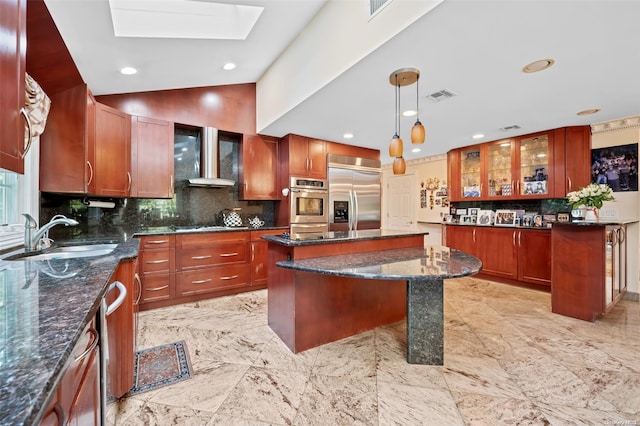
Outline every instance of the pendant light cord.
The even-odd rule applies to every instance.
[[[396,72],[395,76],[396,82],[396,95],[397,93],[396,100],[396,133],[400,138],[400,120],[399,116],[400,102],[400,93],[398,81],[398,75]]]

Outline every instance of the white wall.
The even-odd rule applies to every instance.
[[[614,146],[631,144],[640,142],[640,116],[621,119],[592,125],[592,149]],[[627,235],[627,261],[628,291],[635,294],[629,296],[637,298],[640,286],[640,278],[638,267],[640,261],[639,252],[640,227],[637,223],[628,226]],[[606,202],[601,211],[611,216],[623,219],[633,219],[638,220],[640,216],[640,201],[639,192],[614,192],[615,202]]]

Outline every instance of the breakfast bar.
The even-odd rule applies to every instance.
[[[418,233],[378,230],[323,234],[316,239],[290,240],[276,236],[265,237],[269,242],[269,259],[279,267],[270,269],[268,300],[269,325],[294,353],[407,318],[407,362],[414,364],[443,365],[443,279],[473,275],[481,269],[481,263],[477,258],[460,251],[441,246],[423,246],[423,234]]]

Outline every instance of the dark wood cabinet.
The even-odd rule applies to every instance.
[[[380,151],[374,149],[361,147],[334,142],[330,142],[326,141],[326,154],[333,154],[377,160],[380,160]]]
[[[290,176],[326,179],[326,169],[327,165],[326,160],[326,142],[302,136],[289,134],[284,137],[281,141],[281,154],[284,158],[281,164],[285,168],[281,168],[282,175],[282,179],[287,182]]]
[[[445,226],[446,246],[474,255],[479,258],[483,264],[481,274],[504,279],[508,281],[550,286],[551,282],[551,231],[547,229],[529,230],[520,228],[456,225]]]
[[[144,236],[140,237],[140,247],[138,261],[138,266],[140,273],[141,287],[140,308],[145,309],[150,303],[168,301],[175,295],[175,236],[171,235],[158,235],[156,236]]]
[[[252,288],[266,288],[267,284],[269,264],[268,263],[268,242],[261,237],[265,235],[271,235],[282,234],[283,230],[252,230],[250,240],[250,254],[251,284]]]
[[[114,312],[107,316],[108,342],[109,359],[107,375],[109,388],[108,395],[117,398],[121,397],[134,386],[134,374],[136,343],[135,327],[136,303],[138,292],[138,287],[135,280],[136,260],[127,260],[120,263],[111,278],[111,282],[121,282],[126,289],[126,296],[123,302]],[[112,304],[119,294],[119,290],[109,291],[106,297],[107,304]]]
[[[2,28],[2,38],[0,42],[0,91],[2,95],[0,103],[0,168],[20,173],[24,172],[23,156],[25,147],[24,142],[26,114],[22,113],[25,100],[25,69],[26,47],[26,0],[10,0],[0,2],[0,28]]]
[[[622,297],[627,290],[626,273],[626,224],[616,224],[602,225],[594,223],[581,225],[569,224],[554,225],[551,238],[552,274],[551,311],[555,313],[587,321],[593,321],[609,312]]]
[[[460,201],[562,198],[569,192],[589,183],[591,140],[589,126],[577,126],[557,129],[459,148],[448,152],[448,168],[449,196],[451,201]]]
[[[40,424],[45,425],[97,425],[101,423],[100,350],[98,333],[95,327],[95,321],[91,321],[86,327],[82,336],[72,351],[70,356],[71,362],[63,374],[60,383],[53,393],[51,400]]]
[[[547,286],[551,286],[551,231],[529,230],[522,229],[517,231],[517,236],[518,256],[517,260],[518,270],[518,281]]]
[[[93,183],[90,187],[91,193],[99,196],[125,197],[129,195],[132,183],[131,166],[131,136],[129,115],[106,105],[96,103],[95,134],[95,166]]]
[[[128,197],[132,186],[131,161],[131,125],[129,115],[103,104],[97,103],[87,86],[83,84],[52,95],[52,101],[46,129],[41,138],[40,173],[40,191],[47,192],[93,195],[112,197]],[[150,157],[158,155],[155,151]]]
[[[245,135],[242,142],[239,195],[242,200],[278,200],[280,195],[280,189],[278,183],[278,139],[272,137],[257,135]]]
[[[40,165],[39,182],[40,192],[55,192],[77,194],[88,194],[89,186],[94,184],[95,170],[95,101],[86,84],[82,84],[50,95],[51,104],[46,131],[40,136]]]
[[[130,196],[142,198],[172,198],[174,194],[174,123],[167,121],[137,116],[131,116],[131,176],[132,180]]]

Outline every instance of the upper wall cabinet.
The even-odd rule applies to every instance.
[[[174,123],[162,120],[136,116],[131,116],[131,168],[132,182],[130,196],[142,198],[172,198],[174,194]]]
[[[244,200],[279,200],[278,175],[278,139],[272,137],[257,135],[244,135],[242,143],[239,194],[240,198]]]
[[[333,142],[326,142],[326,154],[333,154],[377,160],[380,161],[380,151],[374,149],[361,147]]]
[[[84,84],[53,95],[46,131],[41,135],[40,170],[40,191],[46,192],[67,193],[119,197],[128,196],[131,187],[130,120],[128,115],[105,105],[96,102],[87,86]]]
[[[589,182],[590,131],[588,126],[580,126],[553,130],[456,149],[448,152],[448,169],[451,201],[547,198],[562,198],[570,191]],[[576,150],[576,155],[565,154]]]
[[[95,108],[96,102],[86,84],[78,86],[50,95],[51,105],[45,132],[40,136],[40,191],[80,194],[87,194],[89,190],[89,185],[93,183],[95,168],[94,160],[95,126]]]
[[[281,141],[281,165],[285,168],[281,168],[283,178],[287,183],[290,176],[326,179],[326,142],[302,136],[289,134],[284,137]]]
[[[93,181],[94,185],[89,188],[94,195],[117,197],[128,197],[132,186],[131,161],[131,125],[129,115],[106,105],[96,103],[95,136],[95,167]]]
[[[25,77],[26,37],[26,0],[11,0],[0,2],[0,28],[2,28],[2,36],[0,40],[0,91],[2,95],[0,103],[0,168],[20,173],[24,172],[23,156],[25,152],[24,140],[26,115],[23,111],[25,96]]]

